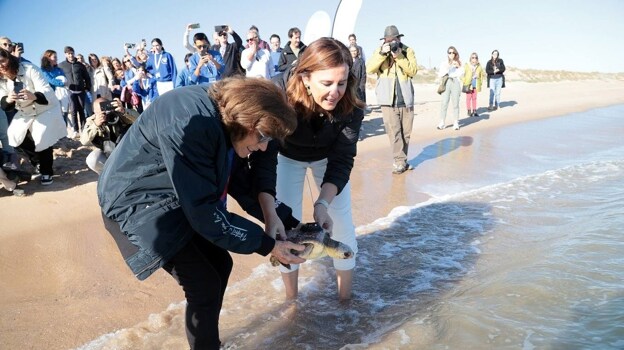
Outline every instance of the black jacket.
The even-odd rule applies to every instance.
[[[66,60],[57,65],[63,70],[64,74],[67,79],[67,87],[72,91],[81,91],[79,92],[90,91],[92,88],[92,84],[91,79],[86,67],[81,63],[75,60],[73,62],[69,62]]]
[[[357,143],[359,139],[359,134],[364,114],[361,109],[355,108],[350,115],[340,116],[334,116],[334,121],[329,121],[327,117],[318,115],[308,121],[304,120],[302,116],[298,116],[298,123],[295,132],[286,138],[284,146],[280,149],[280,153],[289,158],[299,161],[316,161],[327,158],[328,162],[322,183],[328,182],[337,186],[339,194],[349,180],[357,150]],[[284,90],[290,74],[290,68],[284,74],[274,77],[273,81]]]
[[[257,253],[267,255],[273,248],[275,241],[267,235],[261,227],[245,218],[227,211],[223,201],[230,170],[229,164],[237,157],[233,150],[228,136],[224,131],[220,115],[214,103],[207,95],[207,87],[199,85],[179,88],[161,96],[150,105],[128,131],[107,161],[99,179],[97,191],[103,215],[117,222],[126,239],[118,245],[128,265],[139,279],[144,279],[164,264],[189,242],[193,235],[198,234],[222,249],[244,254]],[[277,146],[271,146],[264,152],[254,152],[250,157],[253,190],[275,194]],[[247,201],[242,207],[249,208],[253,206],[253,194]],[[237,184],[230,182],[229,187]]]
[[[490,59],[486,64],[487,84],[488,89],[490,86],[490,78],[498,78],[502,77],[503,78],[503,82],[502,86],[504,89],[505,85],[505,78],[504,73],[506,68],[505,67],[503,60],[499,58],[495,62],[496,68],[497,66],[499,70],[498,70],[497,74],[494,74],[494,65]]]
[[[308,47],[300,41],[299,46],[300,51],[299,51],[298,55],[295,55],[290,46],[290,40],[284,47],[281,54],[278,65],[278,71],[284,72],[288,68],[293,64],[293,62],[297,60],[305,50]]]
[[[244,70],[240,64],[241,52],[243,49],[243,43],[241,37],[237,33],[233,31],[231,35],[235,42],[228,42],[224,53],[222,56],[224,63],[225,67],[223,73],[221,74],[221,78],[229,77],[237,75],[245,75]],[[216,42],[210,49],[220,52],[220,45]]]

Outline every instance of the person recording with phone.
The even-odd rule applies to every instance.
[[[58,140],[66,135],[65,125],[61,113],[59,102],[52,89],[39,69],[30,63],[22,62],[6,50],[0,48],[0,106],[6,113],[15,113],[7,131],[10,146],[21,148],[29,157],[32,164],[41,174],[40,180],[42,185],[50,185],[53,181],[53,151],[52,147]]]
[[[84,145],[91,145],[98,147],[90,153],[86,159],[87,166],[99,175],[101,173],[106,161],[114,149],[128,129],[139,116],[138,112],[131,109],[125,109],[122,102],[118,99],[111,101],[106,98],[99,98],[94,101],[93,105],[94,115],[88,118],[80,137],[80,142]]]
[[[220,53],[225,66],[221,75],[221,79],[238,75],[244,75],[245,73],[240,64],[241,51],[243,50],[243,42],[240,36],[228,25],[218,25],[214,27],[217,35],[217,41],[212,49]],[[235,42],[228,42],[228,35],[231,35]]]
[[[0,39],[0,47],[10,52],[14,56],[18,58],[20,62],[24,62],[31,63],[30,61],[22,57],[24,50],[24,44],[20,42],[12,42],[11,39],[3,35]]]
[[[189,67],[190,75],[189,79],[192,84],[205,84],[214,82],[221,79],[221,76],[224,71],[225,67],[222,56],[219,51],[210,50],[210,43],[207,37],[204,33],[196,33],[193,38],[194,44],[198,51],[189,58]]]

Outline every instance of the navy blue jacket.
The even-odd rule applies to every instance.
[[[127,241],[117,243],[128,265],[139,279],[143,280],[161,267],[183,247],[187,244],[194,234],[199,234],[220,248],[243,254],[258,253],[266,256],[273,249],[275,241],[267,235],[261,227],[245,218],[227,211],[222,200],[228,179],[232,161],[238,159],[235,153],[233,159],[231,142],[223,127],[221,116],[215,104],[209,97],[205,86],[189,86],[172,90],[155,100],[141,115],[128,131],[107,161],[98,183],[97,191],[103,215],[117,222]],[[254,195],[258,192],[266,192],[275,195],[277,145],[273,144],[264,152],[254,152],[249,158],[251,183],[255,194],[248,196],[244,207],[254,207]]]

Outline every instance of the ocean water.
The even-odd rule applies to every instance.
[[[424,184],[421,190],[433,196],[428,202],[394,208],[389,215],[357,228],[359,249],[353,300],[347,303],[337,302],[335,280],[329,259],[310,261],[300,271],[300,298],[295,302],[284,303],[280,274],[267,263],[256,268],[249,278],[229,286],[220,321],[221,337],[227,349],[624,349],[624,106],[613,106],[565,116],[511,126],[457,140],[423,146],[415,172],[434,168],[451,169],[452,162],[464,162],[464,169],[475,170],[443,175],[439,182]],[[180,302],[134,327],[107,334],[84,345],[78,349],[188,349],[184,332],[184,302]]]

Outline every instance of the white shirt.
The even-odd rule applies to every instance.
[[[246,77],[262,77],[268,79],[270,79],[273,66],[269,50],[263,49],[258,49],[254,56],[252,60],[248,60],[247,57],[252,49],[248,48],[242,52],[240,61],[241,65],[246,71]]]

